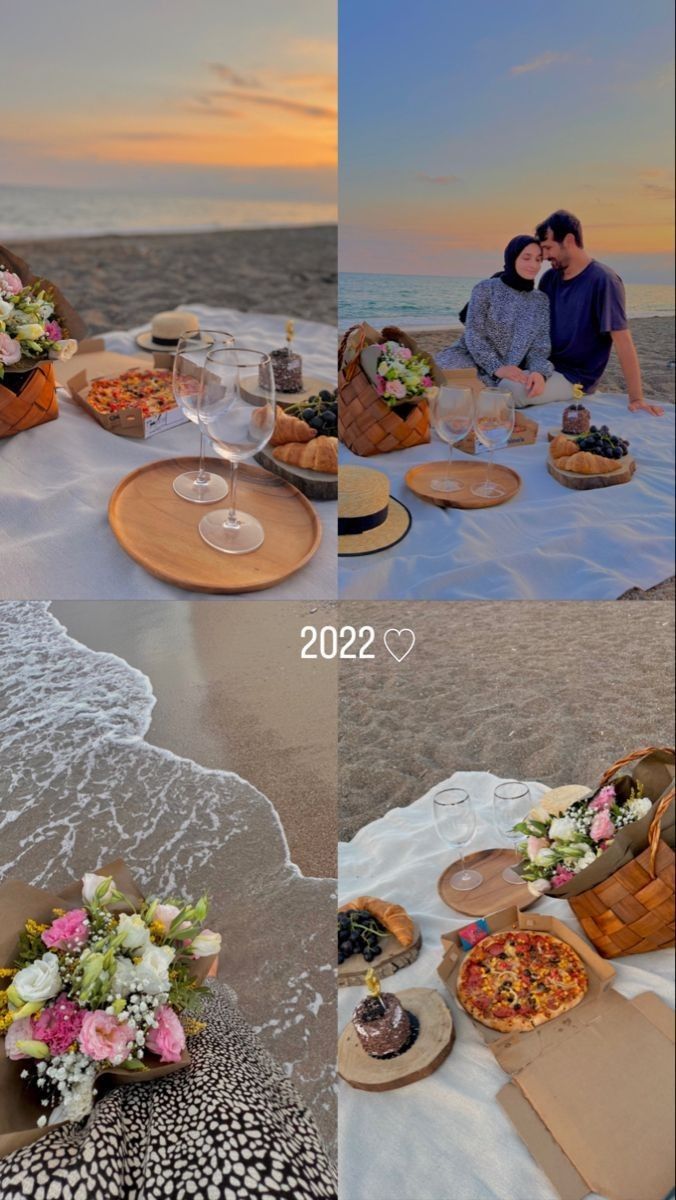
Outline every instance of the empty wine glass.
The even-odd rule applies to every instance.
[[[232,334],[222,331],[204,330],[196,332],[187,332],[179,338],[173,363],[172,384],[174,397],[179,408],[192,423],[198,424],[197,406],[202,376],[207,356],[215,347],[233,345],[235,340]],[[204,467],[205,435],[200,427],[200,454],[198,471],[183,472],[173,480],[173,489],[182,498],[198,504],[211,503],[225,497],[228,493],[228,483],[220,476],[208,472]]]
[[[523,834],[514,831],[514,825],[522,821],[532,806],[529,787],[520,781],[505,781],[495,787],[493,794],[493,809],[495,826],[499,833],[510,841],[514,849],[517,863],[519,859],[516,849],[516,843],[523,840]],[[525,880],[511,867],[507,867],[501,875],[507,883],[523,885]]]
[[[275,385],[270,356],[261,352],[235,346],[214,348],[207,356],[198,403],[199,424],[211,441],[214,451],[231,464],[229,509],[213,510],[203,517],[199,525],[200,536],[211,546],[226,553],[245,553],[257,549],[264,540],[264,528],[254,516],[236,508],[237,464],[262,449],[272,435],[275,422]],[[248,381],[252,376],[257,379],[262,391],[261,396],[242,389],[242,376]]]
[[[451,886],[459,890],[471,890],[479,886],[484,880],[480,872],[465,867],[464,848],[469,844],[476,830],[476,814],[472,806],[471,798],[467,792],[458,788],[442,788],[433,796],[433,811],[436,830],[440,838],[456,850],[460,850],[461,860],[461,870],[453,874],[450,879]]]
[[[474,426],[477,437],[489,450],[489,463],[486,480],[470,488],[473,494],[487,498],[496,498],[506,494],[506,489],[492,480],[493,466],[493,452],[495,448],[506,445],[513,431],[515,417],[513,397],[509,391],[497,389],[483,389],[479,394],[477,401]]]
[[[464,485],[452,477],[453,461],[452,456],[453,444],[461,440],[471,431],[474,415],[474,403],[471,388],[441,387],[432,398],[430,406],[433,424],[440,439],[449,445],[449,467],[447,476],[431,480],[431,489],[447,493],[461,490]]]

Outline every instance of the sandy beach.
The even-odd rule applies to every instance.
[[[674,345],[676,318],[668,317],[631,318],[629,324],[638,353],[646,397],[653,397],[664,403],[674,403],[675,370],[666,364],[674,361]],[[443,348],[452,344],[462,334],[462,328],[458,326],[442,330],[412,330],[412,335],[421,348],[432,354],[436,354]],[[618,359],[613,350],[608,367],[600,384],[600,390],[625,392],[626,387]]]
[[[341,840],[349,840],[359,828],[393,808],[408,805],[456,770],[487,770],[511,778],[540,781],[552,787],[574,783],[592,786],[605,769],[625,753],[647,745],[673,744],[673,613],[666,605],[619,605],[612,602],[539,603],[341,603],[342,623],[373,624],[378,634],[390,627],[412,627],[417,639],[413,650],[400,664],[384,653],[374,660],[341,663],[339,683],[339,828]]]
[[[55,281],[86,323],[90,334],[138,325],[150,320],[156,312],[191,303],[249,311],[270,312],[335,324],[337,276],[336,265],[336,226],[303,227],[157,235],[115,235],[35,241],[12,242],[8,247],[27,260],[33,272]]]

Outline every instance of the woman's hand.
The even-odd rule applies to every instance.
[[[526,384],[527,374],[516,366],[508,365],[499,368],[494,375],[499,379],[506,379],[517,383]]]
[[[526,377],[524,384],[528,398],[535,398],[543,394],[545,387],[545,380],[542,374],[538,372],[530,372]]]

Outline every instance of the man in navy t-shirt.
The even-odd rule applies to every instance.
[[[610,268],[595,260],[584,250],[581,222],[571,213],[560,209],[537,226],[536,233],[545,257],[553,267],[542,276],[538,286],[550,300],[551,360],[556,370],[570,382],[582,384],[586,393],[595,390],[607,366],[613,344],[626,379],[630,411],[642,410],[663,416],[663,409],[644,401],[638,357],[626,318],[624,286],[619,276]]]

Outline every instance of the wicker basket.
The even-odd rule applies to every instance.
[[[339,380],[338,430],[340,440],[355,454],[365,457],[397,450],[406,449],[430,442],[430,425],[428,403],[424,399],[401,406],[398,411],[387,405],[378,394],[360,364],[358,353],[350,364],[344,365],[343,359],[349,336],[360,326],[352,326],[344,335],[340,345],[338,358]],[[390,329],[389,335],[408,347],[415,353],[420,353],[412,339],[398,330]]]
[[[604,959],[648,952],[674,946],[675,898],[674,894],[675,853],[661,838],[661,820],[674,800],[675,792],[673,786],[659,800],[650,825],[649,845],[642,853],[595,887],[574,897],[569,897],[569,902],[588,938]],[[619,761],[606,772],[599,786],[603,787],[610,782],[621,767],[628,765],[649,753],[650,749],[642,749]]]
[[[56,396],[56,384],[52,362],[42,361],[32,370],[23,374],[6,374],[0,385],[0,438],[5,438],[58,417],[58,406]]]

